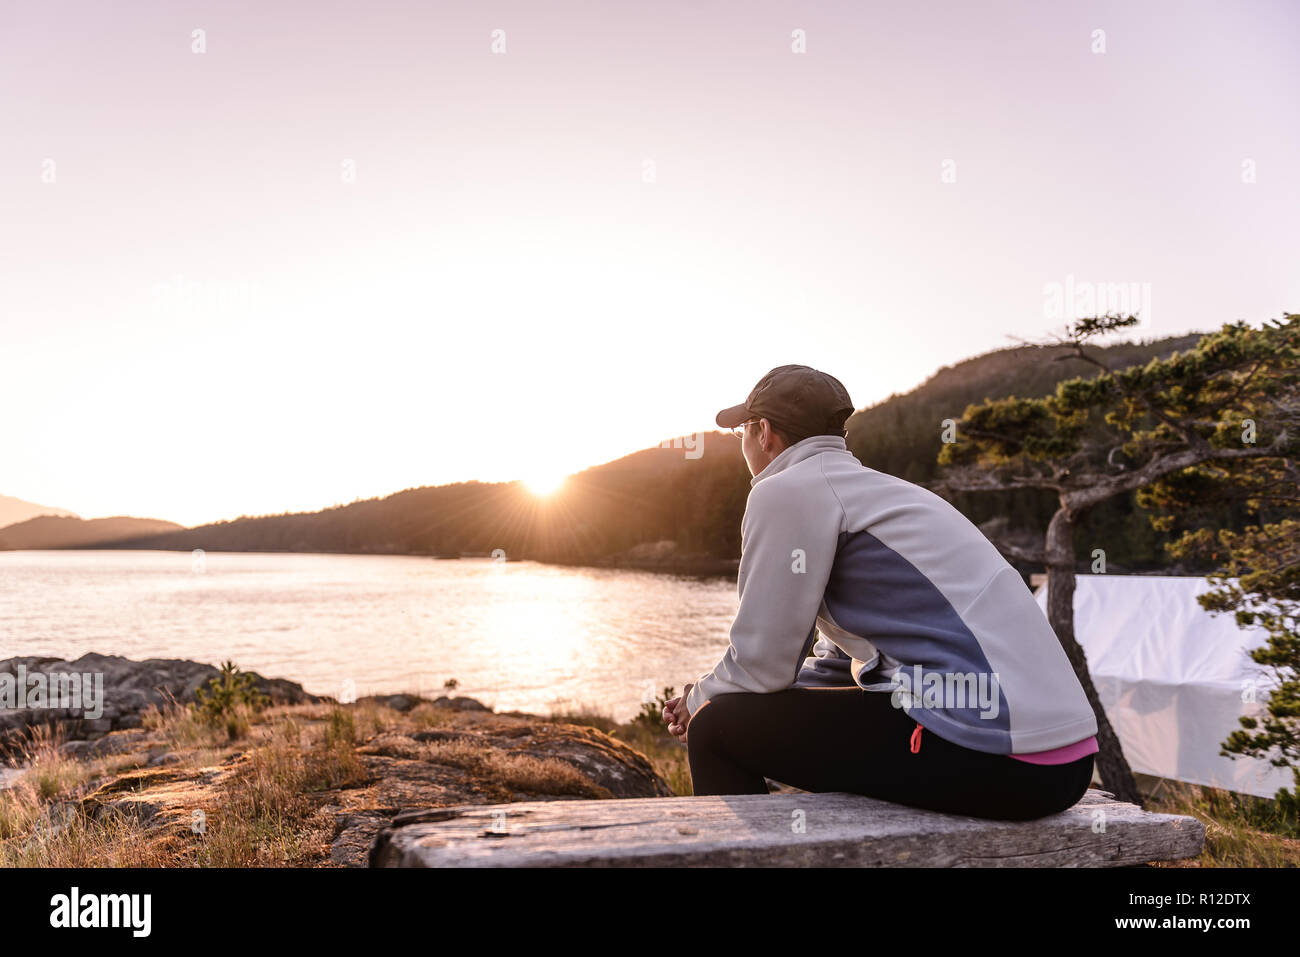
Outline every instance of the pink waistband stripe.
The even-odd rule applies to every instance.
[[[1090,754],[1096,753],[1100,750],[1095,735],[1073,744],[1046,751],[1021,754],[1012,754],[1008,757],[1029,763],[1044,765],[1050,765],[1070,763]]]

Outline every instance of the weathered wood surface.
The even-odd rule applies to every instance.
[[[921,811],[892,803],[846,793],[821,793],[536,802],[452,807],[400,814],[377,838],[371,850],[371,867],[758,866],[969,867],[990,866],[1114,867],[1187,858],[1199,855],[1205,840],[1205,825],[1191,817],[1146,812],[1092,788],[1078,804],[1063,813],[1028,822],[1004,822]]]

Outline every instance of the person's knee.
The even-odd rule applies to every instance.
[[[692,715],[688,726],[687,739],[688,748],[695,747],[699,749],[716,749],[725,739],[729,708],[726,702],[727,695],[721,695],[708,701],[696,714]]]

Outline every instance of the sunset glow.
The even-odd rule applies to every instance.
[[[567,477],[560,473],[540,473],[524,480],[524,484],[533,495],[543,498],[551,496],[562,488]]]
[[[474,4],[391,4],[227,3],[194,9],[148,0],[128,5],[81,3],[56,18],[39,5],[13,5],[0,28],[0,85],[40,92],[0,103],[7,144],[0,162],[0,404],[9,409],[0,493],[90,516],[136,515],[196,524],[249,515],[310,511],[419,486],[520,479],[522,460],[568,474],[711,427],[716,410],[741,401],[761,374],[782,363],[808,363],[838,376],[859,408],[916,386],[941,367],[1062,325],[1045,310],[1044,287],[1133,282],[1151,293],[1150,338],[1271,315],[1300,299],[1300,241],[1280,209],[1294,208],[1300,125],[1288,122],[1299,86],[1294,5],[1255,22],[1210,3],[1179,5],[1177,16],[1131,4],[1107,9],[1108,53],[1092,52],[1092,15],[1066,5],[950,5],[939,31],[925,5],[614,4],[502,2],[486,17]],[[527,483],[539,496],[557,488],[552,474]],[[791,51],[793,28],[808,36],[805,54]],[[490,30],[501,28],[509,43],[494,54]]]

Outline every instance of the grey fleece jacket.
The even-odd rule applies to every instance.
[[[740,692],[769,693],[792,687],[854,686],[894,694],[895,702],[929,730],[964,747],[999,754],[1033,753],[1072,744],[1097,733],[1096,718],[1056,636],[1021,577],[969,520],[942,498],[924,488],[860,465],[839,436],[814,436],[785,449],[755,477],[742,522],[742,552],[738,580],[740,603],[724,657],[691,689],[686,702],[692,716],[716,695]]]

